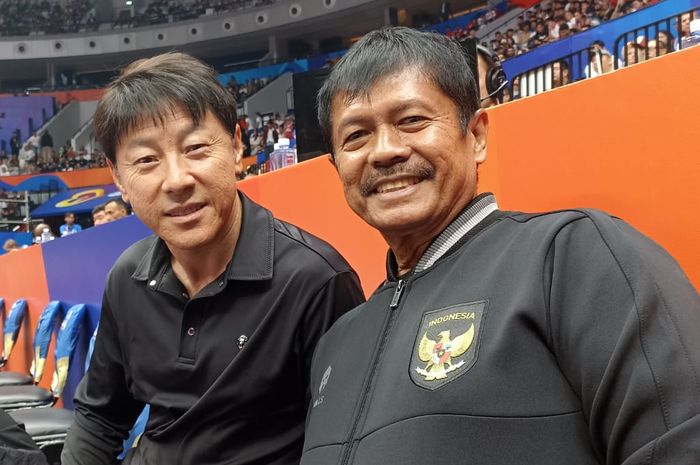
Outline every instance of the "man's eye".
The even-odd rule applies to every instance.
[[[154,163],[158,160],[155,156],[143,156],[145,157],[141,157],[136,160],[135,164],[140,165],[145,165],[149,164]]]
[[[425,118],[421,116],[415,115],[414,116],[410,116],[402,119],[400,122],[402,124],[413,124],[421,122],[425,120]]]
[[[345,142],[346,143],[352,142],[358,139],[364,135],[366,133],[363,131],[355,131],[346,137]]]
[[[193,144],[186,147],[186,153],[190,153],[194,152],[201,151],[201,149],[205,148],[208,146],[205,144]]]

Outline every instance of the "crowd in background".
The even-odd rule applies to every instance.
[[[480,29],[484,26],[491,23],[500,16],[496,8],[491,8],[485,13],[464,26],[458,26],[453,29],[447,29],[445,33],[448,37],[459,40],[467,38],[476,38]]]
[[[89,30],[96,30],[98,26],[94,9],[94,1],[90,0],[40,0],[0,0],[0,36],[19,36],[42,32],[46,34],[73,33]]]
[[[118,27],[134,27],[179,21],[197,18],[201,16],[241,10],[275,3],[278,0],[195,0],[191,2],[187,2],[180,0],[154,0],[132,17],[129,15],[118,18],[114,25]]]
[[[252,79],[240,84],[236,81],[235,77],[232,76],[226,86],[236,99],[237,102],[241,103],[267,85],[271,81],[268,78]]]
[[[56,150],[49,131],[44,131],[40,138],[36,132],[22,145],[19,133],[17,129],[10,140],[10,151],[0,150],[0,176],[31,174],[52,172],[71,171],[81,169],[107,167],[105,154],[98,150],[90,152],[83,146],[74,148],[69,140]]]
[[[497,31],[486,44],[503,61],[541,46],[589,29],[609,20],[632,13],[659,0],[590,0],[545,0],[527,11],[517,19],[516,27]]]
[[[264,116],[258,112],[252,120],[248,115],[241,115],[239,123],[244,134],[243,141],[245,146],[247,146],[246,155],[257,155],[263,152],[268,154],[273,151],[274,144],[278,142],[280,138],[285,138],[290,141],[290,146],[294,146],[296,141],[295,118],[292,114],[282,117],[280,113]]]

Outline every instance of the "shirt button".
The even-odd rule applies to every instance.
[[[190,327],[187,331],[188,336],[194,336],[195,334],[195,329],[194,327]]]
[[[183,291],[182,296],[184,299],[189,299],[189,295],[185,292],[184,293]]]
[[[154,279],[149,282],[149,286],[153,288],[155,288],[157,284],[157,281]]]

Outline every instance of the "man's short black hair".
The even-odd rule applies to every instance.
[[[325,146],[329,152],[333,153],[332,138],[331,106],[335,97],[341,95],[346,103],[367,95],[376,82],[387,76],[407,69],[421,74],[453,101],[458,111],[463,131],[466,131],[469,120],[479,108],[478,91],[476,81],[470,69],[465,51],[459,43],[441,34],[402,27],[394,27],[377,30],[367,34],[351,48],[335,66],[319,92],[317,99],[318,119]]]
[[[191,56],[181,53],[166,53],[154,57],[135,61],[124,69],[119,77],[111,83],[98,105],[94,116],[96,136],[107,157],[113,164],[116,160],[116,149],[120,139],[145,119],[151,119],[156,123],[162,124],[167,116],[179,110],[185,111],[196,125],[209,110],[218,118],[224,127],[232,133],[236,126],[236,101],[232,94],[219,83],[215,72],[210,66]]]
[[[128,205],[119,197],[115,197],[111,199],[104,203],[104,207],[111,203],[115,203],[118,207],[123,208],[128,214],[129,210]]]
[[[94,217],[95,214],[105,210],[105,203],[97,205],[93,208],[91,213]]]

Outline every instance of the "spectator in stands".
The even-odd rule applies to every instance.
[[[20,250],[20,248],[16,241],[12,239],[7,239],[3,245],[3,249],[6,253],[13,252]]]
[[[681,15],[680,23],[680,27],[681,31],[679,40],[675,48],[680,50],[680,44],[682,40],[690,35],[690,23],[693,19],[693,16],[698,17],[698,13],[696,11],[695,15],[689,12],[690,13],[685,13]]]
[[[21,134],[19,129],[16,129],[12,134],[10,141],[10,153],[13,155],[19,155],[19,152],[22,145],[21,142]]]
[[[20,150],[18,157],[20,171],[23,173],[27,172],[29,167],[29,163],[34,162],[35,158],[35,152],[30,142],[26,142]]]
[[[610,52],[605,48],[603,43],[599,41],[595,41],[589,49],[589,63],[584,70],[584,75],[587,77],[595,77],[611,71],[614,69],[614,58]]]
[[[75,418],[62,453],[62,465],[112,465],[126,434],[146,402],[151,406],[145,434],[124,461],[129,464],[241,464],[298,465],[302,450],[304,423],[310,396],[308,370],[316,343],[333,321],[363,300],[358,279],[332,247],[291,225],[284,223],[237,191],[233,178],[241,168],[241,145],[236,120],[236,101],[219,83],[212,69],[192,57],[180,54],[167,54],[132,63],[106,91],[95,112],[95,135],[108,155],[115,182],[140,219],[156,234],[139,241],[122,254],[110,272],[104,292],[99,331],[89,369],[75,393]]]
[[[71,212],[67,212],[64,216],[65,223],[59,227],[60,236],[63,237],[74,234],[79,232],[83,229],[79,224],[75,223],[75,215]]]
[[[551,76],[552,88],[560,87],[569,84],[571,81],[570,72],[568,64],[564,61],[557,61],[551,64]]]
[[[647,57],[647,52],[646,41],[644,36],[639,36],[635,41],[629,41],[624,45],[623,49],[625,57],[625,65],[627,66],[641,62],[645,61]]]
[[[125,202],[120,198],[115,197],[105,203],[104,211],[105,217],[105,222],[111,222],[128,216],[128,208]]]
[[[558,32],[560,40],[570,36],[571,35],[571,31],[570,27],[567,22],[562,22],[559,26]]]
[[[8,162],[7,156],[1,156],[0,159],[0,176],[6,176],[10,175],[9,167]]]
[[[49,225],[44,223],[40,223],[36,225],[33,231],[33,243],[38,244],[46,243],[55,239],[55,237],[53,234]]]
[[[49,131],[47,130],[41,135],[40,142],[40,161],[43,165],[47,165],[53,162],[53,152],[54,144],[53,139]]]
[[[265,149],[267,153],[271,153],[273,149],[275,143],[278,141],[279,135],[275,121],[271,117],[266,126],[264,131],[263,136],[265,143]]]
[[[250,138],[251,155],[257,155],[260,151],[264,149],[263,142],[262,131],[257,128],[253,128],[253,132]]]
[[[646,54],[649,59],[669,53],[672,51],[673,40],[670,34],[666,31],[658,31],[656,36],[654,39],[650,39],[647,43],[646,50]]]
[[[13,154],[10,158],[8,162],[9,174],[12,175],[19,175],[20,173],[18,156]]]
[[[522,22],[522,23],[518,31],[515,35],[515,42],[517,46],[521,49],[526,49],[530,39],[533,35],[533,33],[530,29],[530,24],[527,22]],[[496,41],[500,44],[498,40]],[[495,51],[497,49],[492,49]]]
[[[105,215],[105,204],[101,204],[93,207],[92,213],[93,225],[96,226],[103,224],[107,222]]]
[[[531,38],[528,42],[528,48],[532,49],[545,43],[549,42],[549,35],[548,31],[544,22],[541,21],[536,24],[535,32]]]
[[[29,138],[26,143],[30,145],[32,149],[35,153],[35,157],[39,154],[40,144],[40,139],[36,131]]]

